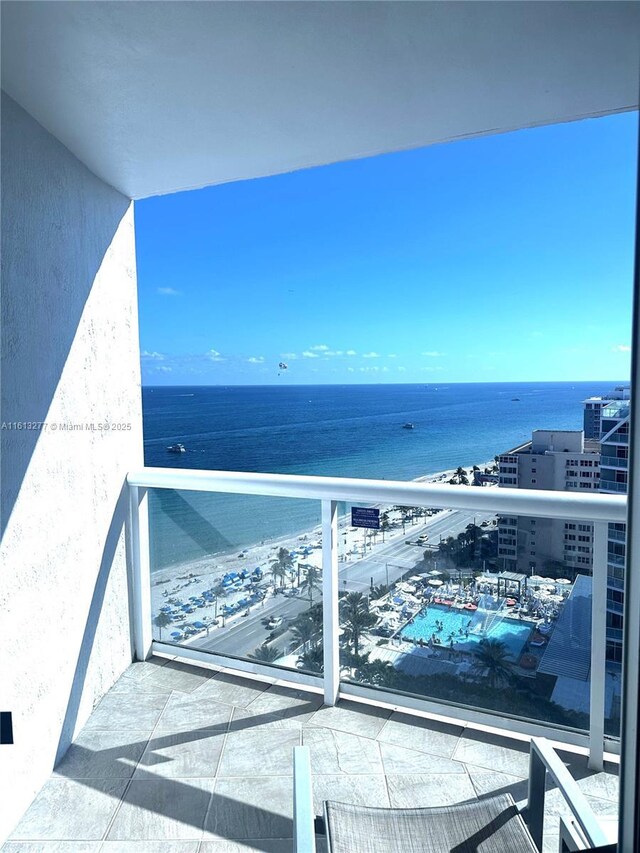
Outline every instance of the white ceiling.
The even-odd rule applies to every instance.
[[[294,2],[9,2],[2,3],[2,87],[100,177],[133,199],[465,137],[631,109],[638,104],[640,53],[640,2]]]

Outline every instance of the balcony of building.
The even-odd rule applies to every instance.
[[[529,743],[452,719],[411,715],[389,707],[340,699],[335,707],[324,706],[322,696],[271,678],[251,678],[214,666],[191,665],[156,655],[129,668],[100,703],[7,842],[3,853],[48,853],[55,850],[81,850],[87,853],[168,851],[179,853],[257,852],[288,853],[293,849],[293,747],[302,744],[310,748],[315,812],[321,814],[323,800],[329,798],[348,803],[395,808],[438,806],[481,800],[495,793],[509,793],[522,810],[528,799]],[[600,771],[589,770],[584,754],[564,750],[560,755],[609,837],[614,834],[618,805],[618,765],[606,762]],[[543,851],[558,851],[561,817],[570,813],[558,789],[551,785],[546,797]],[[323,838],[318,836],[318,850],[323,850]]]

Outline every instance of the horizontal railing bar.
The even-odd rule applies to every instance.
[[[428,506],[477,512],[485,511],[528,516],[592,521],[626,522],[626,496],[603,494],[579,494],[546,490],[470,487],[458,485],[363,479],[199,470],[182,470],[148,467],[128,474],[127,479],[130,486],[308,499],[371,503],[386,503],[410,506]]]

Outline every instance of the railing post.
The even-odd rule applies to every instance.
[[[135,660],[144,661],[150,654],[152,642],[151,609],[149,551],[148,514],[146,489],[129,485],[129,499],[131,542],[130,550],[132,563],[131,570],[131,596],[133,616],[133,639]]]
[[[324,670],[324,702],[328,705],[335,705],[338,697],[339,685],[339,644],[338,639],[339,623],[338,600],[338,561],[337,557],[338,539],[337,514],[338,502],[331,500],[322,500],[322,554],[323,576],[323,644]]]
[[[606,624],[608,525],[605,521],[594,523],[591,616],[591,657],[590,680],[590,733],[588,766],[591,770],[603,770],[604,752],[605,680],[606,664]]]
[[[538,850],[542,851],[543,839],[544,809],[545,799],[546,768],[532,741],[530,747],[530,754],[528,788],[527,823],[531,835]]]

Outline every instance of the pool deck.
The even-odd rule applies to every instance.
[[[528,742],[477,729],[463,722],[448,722],[341,699],[336,707],[323,706],[321,696],[267,680],[253,680],[212,666],[205,668],[157,657],[131,666],[99,704],[2,849],[2,853],[283,853],[292,850],[292,748],[300,743],[310,747],[315,811],[320,814],[322,799],[389,807],[441,806],[483,799],[497,793],[510,793],[521,809],[527,804]],[[607,763],[604,773],[588,771],[585,757],[564,751],[562,757],[597,816],[616,816],[618,805],[617,766]],[[546,799],[544,853],[557,853],[560,815],[568,811],[557,790],[549,789]]]

